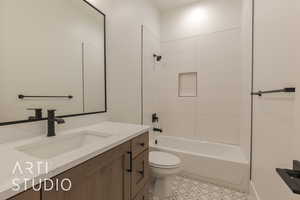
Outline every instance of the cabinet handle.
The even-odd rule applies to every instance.
[[[144,180],[145,176],[145,162],[143,159],[142,163],[142,167],[141,170],[136,170],[135,172],[136,174],[140,174],[141,176],[136,182],[136,184],[138,184],[142,181]]]
[[[140,173],[143,177],[144,175],[144,170],[139,170],[138,173]]]
[[[145,147],[145,143],[144,142],[139,144],[141,145],[139,146]]]
[[[141,170],[137,170],[138,173],[141,174],[142,177],[144,177],[145,173],[145,163],[143,160],[142,165],[142,169]]]
[[[125,170],[128,172],[132,172],[132,165],[133,167],[132,160],[132,152],[127,152],[127,153],[129,156],[129,162],[130,164],[129,169]]]

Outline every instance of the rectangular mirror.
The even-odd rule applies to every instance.
[[[47,109],[56,109],[58,116],[65,117],[88,114],[106,112],[107,108],[106,97],[106,58],[105,15],[85,0],[0,0],[0,125],[4,125],[28,121],[30,116],[34,116],[34,111],[27,109],[34,108],[43,108],[43,118],[45,118]]]

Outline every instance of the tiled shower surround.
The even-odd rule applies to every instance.
[[[248,200],[248,196],[247,194],[236,191],[226,188],[208,183],[202,182],[181,176],[176,176],[172,182],[171,186],[172,188],[173,193],[171,197],[164,199],[160,199],[157,197],[153,196],[153,194],[151,190],[150,192],[150,200]]]

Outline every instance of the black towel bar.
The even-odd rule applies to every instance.
[[[66,98],[71,99],[74,97],[72,95],[64,96],[29,96],[20,94],[19,96],[18,94],[18,98],[20,99],[29,98]]]
[[[264,91],[260,91],[252,93],[251,94],[251,95],[255,95],[262,96],[262,94],[277,93],[294,93],[296,92],[296,88],[285,88],[277,90]]]

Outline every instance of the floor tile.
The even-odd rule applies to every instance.
[[[193,180],[185,177],[180,176],[176,176],[172,182],[170,186],[172,189],[172,193],[171,197],[164,199],[158,199],[157,197],[153,196],[153,193],[150,189],[150,200],[245,200],[249,199],[247,194],[236,191],[223,187],[215,185],[209,183],[201,182],[197,180]]]

